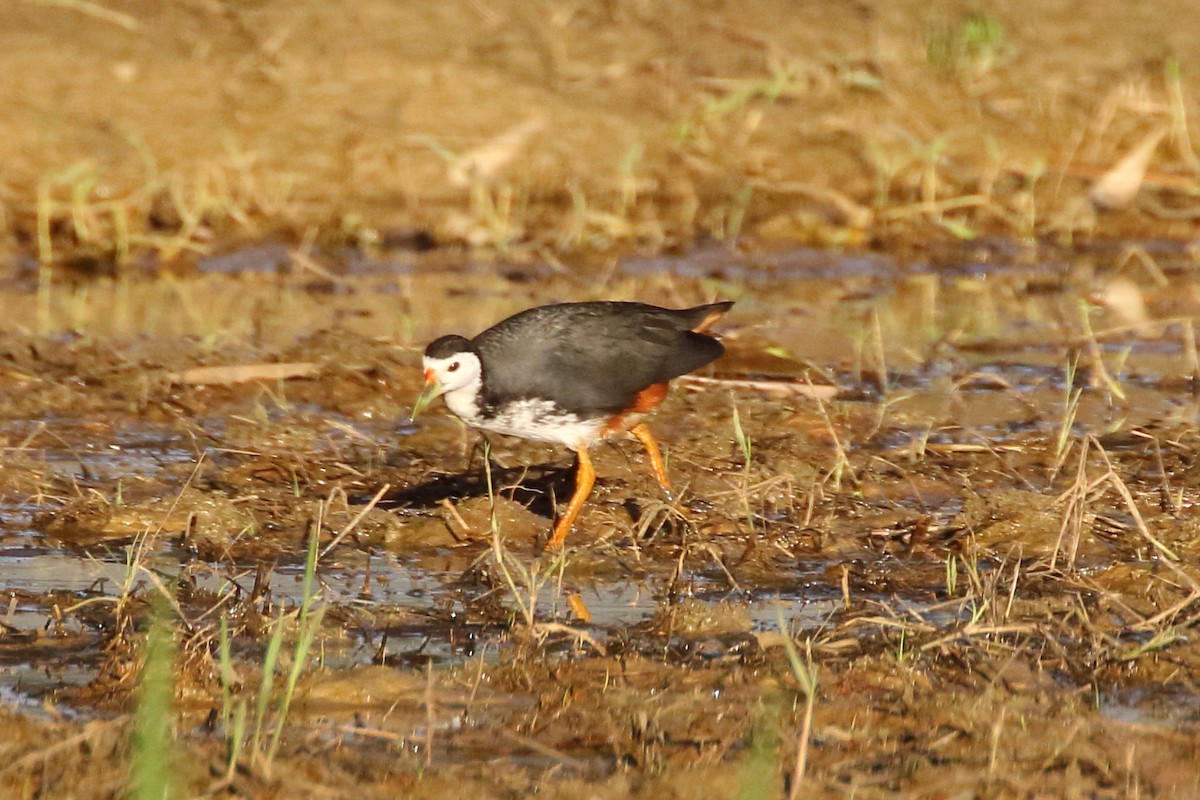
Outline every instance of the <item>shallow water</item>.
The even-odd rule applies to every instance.
[[[343,530],[351,534],[319,562],[319,603],[327,608],[319,663],[334,675],[372,666],[508,669],[530,601],[544,655],[575,659],[600,652],[657,659],[669,668],[721,668],[768,657],[782,627],[833,659],[852,652],[888,654],[900,664],[954,646],[986,652],[1011,631],[1035,631],[1046,610],[1089,580],[1088,591],[1136,606],[1151,590],[1127,579],[1156,557],[1126,505],[1101,487],[1087,494],[1089,514],[1065,577],[1067,509],[1085,438],[1092,437],[1084,471],[1096,481],[1103,451],[1139,498],[1161,498],[1161,512],[1143,502],[1146,529],[1192,559],[1186,511],[1200,500],[1189,457],[1200,414],[1190,319],[1200,315],[1200,286],[1183,251],[1160,253],[1168,287],[1104,268],[1101,255],[1056,267],[964,260],[952,270],[809,250],[747,256],[717,250],[686,258],[626,258],[600,287],[541,266],[360,264],[336,286],[274,274],[275,249],[263,248],[212,261],[189,279],[57,286],[37,303],[9,287],[0,431],[0,587],[10,599],[0,651],[0,699],[27,710],[55,701],[89,714],[73,697],[114,669],[102,655],[116,601],[172,586],[198,631],[213,626],[218,607],[265,620],[302,604],[304,542],[319,518],[324,548]],[[539,552],[553,501],[570,493],[569,460],[554,449],[498,437],[492,440],[496,487],[490,501],[475,439],[440,409],[406,420],[419,385],[418,349],[437,334],[478,331],[510,313],[538,303],[597,297],[649,299],[676,306],[730,296],[738,303],[722,325],[728,355],[698,381],[681,380],[654,422],[682,494],[669,512],[635,450],[623,444],[595,448],[600,480],[561,563]],[[1115,720],[1170,724],[1180,713],[1124,684],[1132,673],[1107,680],[1103,713]],[[192,366],[316,364],[314,377],[201,385],[180,378]],[[462,764],[479,756],[481,745],[449,718],[437,734],[457,740]],[[252,626],[234,635],[236,658],[258,664],[264,641]],[[1085,630],[1052,635],[1070,653],[1089,647]],[[748,464],[730,422],[735,408],[752,445]],[[503,560],[491,549],[489,512],[505,539]],[[611,758],[582,753],[578,764],[611,769]],[[1047,668],[1067,688],[1076,674],[1060,663]],[[384,510],[366,502],[385,484],[392,488]],[[831,387],[825,400],[807,399],[808,383]],[[556,756],[529,755],[529,765],[561,763]],[[421,740],[420,720],[404,735]]]

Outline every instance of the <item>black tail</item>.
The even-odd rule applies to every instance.
[[[706,332],[708,328],[721,318],[733,305],[732,300],[715,303],[681,310],[676,313],[687,323],[688,328],[683,339],[676,347],[673,356],[670,360],[670,378],[691,372],[721,357],[726,351],[721,342]]]

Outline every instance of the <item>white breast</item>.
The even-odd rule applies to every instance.
[[[555,444],[561,444],[573,449],[586,446],[602,436],[606,423],[604,418],[581,419],[576,415],[555,410],[553,404],[542,400],[522,400],[505,404],[494,416],[484,419],[479,418],[477,408],[474,420],[459,414],[469,425],[485,430]],[[451,410],[458,414],[452,405]]]

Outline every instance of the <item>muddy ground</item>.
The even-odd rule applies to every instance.
[[[231,796],[256,797],[1200,797],[1199,391],[1195,122],[1200,16],[1191,3],[892,3],[514,4],[17,2],[3,13],[0,209],[6,256],[0,274],[0,692],[0,784],[6,797]],[[555,448],[467,431],[439,407],[411,422],[422,344],[445,332],[471,333],[538,302],[632,298],[679,306],[728,297],[737,304],[719,328],[728,352],[715,366],[680,382],[653,421],[678,492],[665,498],[630,441],[596,447],[598,485],[562,555],[541,548],[573,479],[570,457]]]

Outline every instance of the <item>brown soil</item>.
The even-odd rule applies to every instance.
[[[1020,2],[991,7],[965,3],[795,3],[773,0],[738,3],[478,3],[400,4],[370,0],[349,7],[318,2],[58,3],[19,0],[8,8],[0,64],[7,109],[0,122],[3,219],[16,247],[106,270],[151,255],[150,263],[190,264],[205,250],[271,232],[375,248],[463,242],[502,251],[593,251],[615,246],[659,247],[707,233],[723,239],[749,235],[849,244],[975,235],[1192,237],[1197,223],[1188,203],[1200,166],[1187,131],[1200,80],[1187,59],[1200,48],[1200,20],[1191,0],[1166,0],[1150,5]],[[1086,198],[1090,183],[1155,130],[1168,131],[1149,164],[1141,198],[1123,212],[1096,212]]]
[[[541,553],[555,502],[571,491],[569,463],[555,450],[496,436],[486,470],[474,441],[441,410],[404,422],[420,381],[416,349],[353,331],[394,331],[388,338],[419,343],[441,330],[473,331],[490,319],[569,290],[572,277],[547,278],[536,290],[519,271],[415,274],[404,284],[424,313],[409,314],[363,279],[320,299],[335,329],[306,335],[312,286],[285,279],[256,282],[241,276],[126,285],[124,327],[103,335],[9,336],[3,342],[5,564],[11,607],[0,649],[14,706],[5,782],[15,796],[114,796],[126,782],[147,614],[169,592],[177,646],[175,757],[186,790],[261,796],[527,795],[664,796],[776,796],[799,780],[805,796],[1190,796],[1196,792],[1200,710],[1195,703],[1196,527],[1187,510],[1200,494],[1193,467],[1195,357],[1178,322],[1200,311],[1187,255],[1156,260],[1166,285],[1107,266],[1064,274],[1010,267],[973,279],[917,275],[725,283],[740,301],[722,327],[728,349],[713,383],[682,381],[654,420],[681,493],[668,505],[628,445],[596,449],[600,483],[561,559]],[[319,531],[317,659],[302,668],[276,755],[224,717],[223,708],[254,707],[273,627],[283,624],[283,671],[295,653],[304,541]],[[606,295],[697,301],[711,280],[677,275],[702,264],[690,257],[662,263],[666,274],[609,278]],[[232,333],[198,313],[234,291],[258,314],[259,337]],[[47,300],[52,322],[67,314],[82,289],[58,287]],[[246,737],[237,772],[227,778],[225,742]],[[220,619],[228,627],[232,670],[222,680]],[[808,380],[840,387],[840,398],[813,401]],[[1106,308],[1080,317],[1082,297],[1110,298]],[[281,718],[276,699],[257,729],[270,733]],[[750,458],[730,421],[736,407]],[[450,285],[475,285],[468,303]]]

